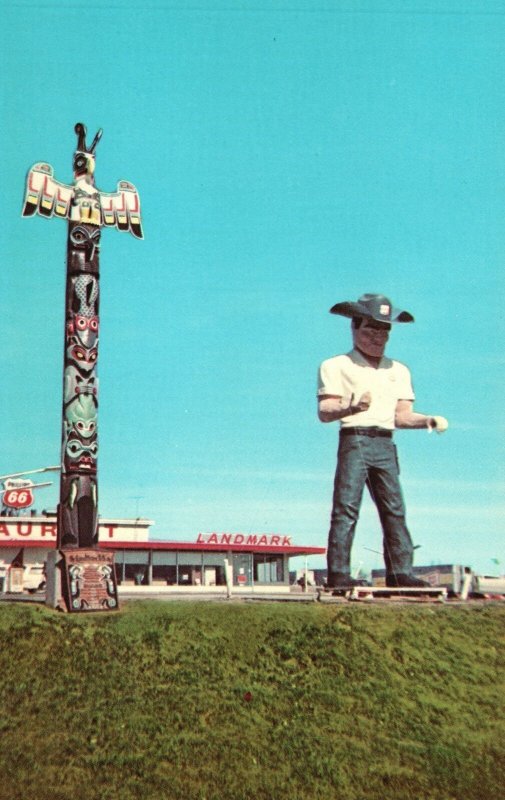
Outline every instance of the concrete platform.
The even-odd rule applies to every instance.
[[[448,591],[446,587],[431,587],[415,588],[399,587],[401,588],[370,586],[357,586],[347,590],[331,589],[326,589],[322,588],[317,590],[317,600],[321,602],[334,602],[340,600],[366,600],[383,599],[421,602],[429,600],[436,600],[442,602],[448,599]]]

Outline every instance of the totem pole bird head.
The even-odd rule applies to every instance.
[[[77,148],[74,154],[73,164],[74,176],[75,180],[86,178],[94,184],[95,156],[94,151],[98,142],[102,135],[102,129],[99,129],[90,147],[86,147],[86,127],[81,123],[75,124],[75,132],[78,137]]]

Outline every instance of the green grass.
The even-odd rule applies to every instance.
[[[64,615],[36,605],[16,604],[0,606],[0,800],[199,800],[296,800],[308,797],[355,800],[478,800],[502,797],[505,777],[504,607],[390,606],[170,602],[127,603],[117,614]]]

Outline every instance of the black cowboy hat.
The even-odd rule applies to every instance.
[[[364,294],[359,298],[357,302],[343,302],[335,304],[330,310],[330,313],[341,315],[350,318],[364,318],[382,322],[390,323],[399,322],[405,323],[414,321],[414,317],[407,311],[398,309],[393,307],[391,301],[383,295],[379,294]]]

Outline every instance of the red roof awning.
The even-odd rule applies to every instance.
[[[3,547],[29,547],[40,548],[55,549],[56,547],[55,539],[45,540],[34,540],[30,539],[26,540],[20,539],[0,539],[0,548]]]
[[[287,545],[283,546],[274,546],[270,545],[262,546],[235,544],[216,544],[170,541],[129,542],[108,541],[99,543],[100,547],[105,549],[122,550],[185,551],[208,552],[250,552],[270,554],[286,554],[291,556],[312,555],[322,555],[326,554],[326,549],[321,547]]]
[[[272,555],[280,555],[285,554],[293,557],[308,555],[322,555],[326,554],[326,549],[321,547],[288,545],[280,546],[271,545],[259,546],[252,544],[217,544],[171,541],[151,541],[143,542],[121,541],[103,541],[99,543],[99,549],[114,550],[173,551],[212,552],[237,552],[260,553]],[[13,547],[56,549],[56,544],[54,540],[40,540],[0,539],[0,548]]]

